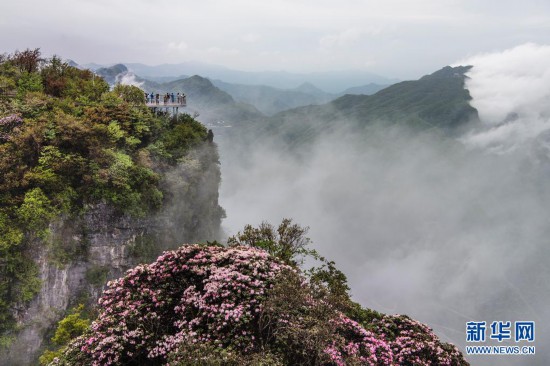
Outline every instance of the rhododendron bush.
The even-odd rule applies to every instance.
[[[88,331],[70,344],[60,359],[53,360],[56,365],[314,365],[467,365],[460,353],[454,346],[441,343],[429,328],[406,317],[378,315],[365,324],[365,319],[351,319],[321,286],[313,286],[298,268],[288,265],[261,249],[242,246],[231,247],[188,245],[174,251],[166,252],[150,265],[141,265],[129,271],[123,278],[110,282],[99,302],[99,315]]]

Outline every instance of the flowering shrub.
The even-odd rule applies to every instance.
[[[396,364],[401,365],[467,365],[457,347],[451,344],[441,342],[429,327],[406,316],[400,315],[385,315],[382,319],[374,321],[376,332],[387,339],[393,353]]]
[[[208,247],[193,245],[183,247],[176,251],[166,252],[151,265],[141,265],[129,271],[126,276],[110,283],[99,302],[100,314],[97,320],[92,323],[90,332],[79,338],[71,345],[61,364],[74,365],[110,365],[161,364],[183,344],[210,343],[220,348],[235,347],[246,353],[254,348],[253,320],[257,317],[267,290],[281,270],[288,268],[262,250],[238,247],[229,249],[214,246]]]
[[[341,314],[340,316],[330,322],[341,339],[341,346],[337,348],[337,344],[334,339],[329,346],[324,351],[329,357],[331,362],[339,366],[344,366],[348,364],[347,360],[354,359],[358,364],[379,365],[389,365],[393,364],[393,356],[390,347],[383,338],[377,339],[375,335],[361,327],[358,323]]]
[[[405,317],[382,317],[376,325],[376,330],[367,330],[344,314],[302,276],[299,271],[258,248],[238,246],[230,247],[189,245],[174,251],[166,252],[150,265],[141,265],[127,272],[126,276],[110,283],[99,302],[99,316],[92,324],[89,331],[72,342],[61,358],[53,360],[53,365],[249,365],[388,365],[401,364],[428,365],[457,365],[466,364],[456,349],[443,346],[428,328]]]

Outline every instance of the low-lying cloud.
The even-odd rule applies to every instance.
[[[472,126],[472,130],[457,141],[430,133],[413,133],[402,127],[372,127],[364,134],[341,131],[327,134],[297,155],[289,152],[275,139],[269,143],[263,141],[251,146],[240,146],[219,135],[222,164],[221,204],[229,215],[223,224],[230,235],[248,223],[257,224],[266,219],[276,225],[283,217],[293,217],[297,223],[309,226],[315,248],[338,264],[348,276],[354,298],[365,306],[387,313],[405,313],[431,325],[443,339],[464,347],[466,321],[504,321],[535,320],[537,355],[532,357],[470,357],[474,365],[547,365],[550,361],[550,327],[546,322],[550,317],[550,283],[550,248],[547,241],[550,235],[550,145],[545,137],[548,104],[544,105],[546,68],[550,63],[536,62],[534,54],[546,56],[548,48],[544,46],[526,45],[495,55],[476,57],[467,85],[474,99],[471,103],[479,110],[483,125]],[[493,62],[499,71],[492,74],[488,70]],[[504,59],[516,60],[515,67],[505,64]],[[492,79],[503,88],[488,86]],[[520,70],[530,66],[531,72]],[[507,136],[506,129],[515,130]]]
[[[477,108],[484,127],[463,140],[471,146],[488,148],[496,152],[505,152],[516,149],[528,144],[545,132],[550,130],[550,46],[528,43],[505,51],[483,54],[461,61],[460,64],[474,65],[468,74],[466,85],[472,97],[472,106]]]

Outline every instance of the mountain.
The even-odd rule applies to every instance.
[[[252,105],[234,100],[232,96],[217,87],[209,80],[200,76],[196,75],[185,79],[177,80],[165,83],[157,83],[145,81],[142,87],[147,93],[185,93],[187,97],[187,111],[193,113],[198,112],[200,115],[199,119],[203,122],[209,124],[217,124],[223,121],[224,125],[231,125],[238,124],[244,121],[254,120],[263,117],[263,114]]]
[[[322,90],[313,84],[309,82],[304,82],[297,87],[291,90],[295,91],[300,92],[311,95],[321,97],[332,97],[332,94],[330,94]]]
[[[387,125],[400,124],[419,130],[438,128],[449,134],[454,133],[469,121],[477,119],[477,111],[469,105],[470,96],[468,91],[464,88],[465,74],[471,66],[447,67],[414,81],[405,81],[390,86],[372,95],[346,95],[324,105],[301,107],[279,113],[257,125],[257,129],[253,133],[255,138],[259,136],[281,136],[288,142],[295,144],[305,139],[311,139],[328,129],[344,126],[355,128],[363,128],[374,123],[382,123]]]
[[[337,93],[351,87],[363,84],[375,83],[384,85],[391,84],[398,81],[364,71],[345,71],[302,73],[294,73],[282,71],[269,71],[255,72],[235,70],[221,66],[196,62],[186,62],[178,64],[165,64],[153,66],[136,63],[124,63],[128,68],[135,73],[147,79],[154,77],[172,77],[176,75],[200,75],[213,80],[222,80],[229,83],[251,85],[264,85],[282,89],[291,89],[307,82],[311,83],[329,93]]]
[[[282,111],[303,106],[323,104],[345,94],[372,94],[385,86],[380,84],[370,83],[364,86],[347,88],[343,91],[337,89],[337,85],[344,85],[351,74],[339,73],[294,74],[286,73],[277,74],[269,73],[249,73],[233,71],[217,66],[198,63],[169,64],[156,66],[151,66],[132,63],[128,64],[116,64],[105,68],[95,64],[84,65],[96,70],[96,74],[102,76],[109,84],[113,85],[118,82],[135,85],[147,90],[161,90],[165,92],[173,92],[162,85],[180,80],[187,79],[189,74],[201,75],[210,79],[213,85],[232,96],[236,102],[254,107],[263,114],[270,116]],[[337,92],[329,93],[307,80],[317,79]],[[275,80],[286,87],[276,87],[268,84]],[[245,82],[227,82],[229,80],[242,78]],[[213,78],[209,75],[219,75],[223,74],[227,78]],[[254,83],[253,80],[266,81],[265,83]],[[343,74],[343,79],[337,79]],[[185,70],[187,74],[182,74]]]
[[[368,83],[370,84],[360,86],[352,87],[347,89],[340,93],[341,97],[343,95],[349,94],[356,95],[370,95],[374,94],[383,89],[389,86],[390,85],[382,85],[374,83]]]
[[[335,98],[335,96],[325,92],[308,83],[305,83],[294,89],[281,89],[263,85],[232,84],[219,80],[212,80],[213,84],[233,97],[237,101],[253,105],[264,114],[268,115],[272,115],[282,111],[294,108],[301,106],[326,103]]]
[[[123,64],[117,64],[112,66],[97,69],[95,73],[105,79],[111,86],[117,83],[134,85],[139,87],[149,94],[182,93],[186,94],[187,98],[187,106],[183,111],[192,114],[196,114],[200,115],[200,120],[205,123],[211,125],[222,123],[222,125],[231,125],[240,123],[246,121],[262,118],[263,114],[250,104],[234,100],[232,96],[213,85],[211,81],[207,79],[197,75],[176,80],[171,80],[167,82],[157,82],[145,79],[136,75]]]
[[[189,115],[172,116],[152,113],[132,86],[119,85],[113,89],[100,77],[52,59],[39,65],[39,49],[28,52],[37,57],[25,61],[31,71],[20,69],[21,59],[0,59],[0,78],[13,88],[14,100],[2,100],[0,116],[0,279],[0,366],[38,365],[38,355],[52,339],[51,328],[73,306],[82,304],[89,309],[93,307],[106,281],[118,277],[131,267],[154,258],[168,248],[155,245],[162,243],[174,247],[185,242],[220,240],[223,210],[218,203],[220,176],[218,150],[207,128]],[[126,68],[119,66],[103,71],[112,75]],[[30,78],[38,82],[26,82]]]
[[[102,65],[95,63],[86,63],[88,64],[79,65],[79,68],[82,68],[89,69],[93,71],[97,70],[98,69],[108,67],[113,65]]]

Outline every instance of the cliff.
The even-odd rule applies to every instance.
[[[44,61],[37,49],[0,56],[0,85],[9,92],[0,95],[0,365],[35,365],[41,349],[50,338],[53,326],[75,303],[94,304],[108,279],[118,277],[137,263],[151,260],[164,250],[184,243],[218,239],[223,209],[218,205],[219,165],[217,148],[206,128],[189,115],[154,114],[145,106],[142,89],[131,86],[117,85],[111,90],[106,82],[89,71],[76,69],[55,57]]]
[[[39,292],[29,305],[17,309],[16,316],[19,331],[7,350],[0,352],[0,365],[10,366],[35,364],[54,324],[72,307],[79,303],[96,304],[105,284],[108,280],[120,277],[125,271],[139,263],[154,259],[164,250],[175,248],[183,243],[219,239],[221,218],[224,212],[218,204],[218,186],[220,182],[219,166],[217,162],[217,147],[213,144],[205,143],[189,153],[188,158],[166,174],[166,185],[171,198],[161,211],[143,218],[134,218],[128,215],[121,215],[110,205],[102,203],[88,207],[86,213],[76,219],[64,217],[56,219],[50,226],[51,234],[46,245],[39,245],[34,257],[39,269],[39,275],[42,285]],[[61,263],[56,259],[55,251],[61,246],[79,251],[74,258]]]

